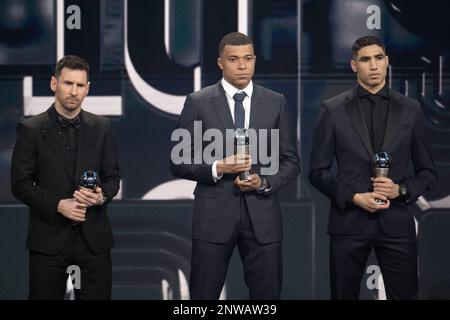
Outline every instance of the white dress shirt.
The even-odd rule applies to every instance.
[[[244,124],[245,129],[249,128],[250,119],[251,99],[253,92],[253,86],[252,79],[249,83],[244,89],[238,89],[228,82],[222,77],[221,83],[224,89],[230,111],[234,124],[234,115],[235,101],[233,97],[237,93],[245,92],[246,95],[243,101],[243,105],[245,113],[245,117]],[[222,178],[222,175],[218,177],[216,168],[218,160],[215,160],[212,166],[212,175],[215,182],[216,182]]]

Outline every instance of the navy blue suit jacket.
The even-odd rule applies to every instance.
[[[280,206],[277,195],[277,191],[297,177],[300,171],[300,167],[295,130],[289,115],[283,95],[254,84],[251,103],[250,122],[249,128],[257,129],[279,129],[279,170],[277,174],[266,176],[273,191],[266,195],[261,195],[253,191],[245,194],[249,213],[258,242],[265,243],[280,241],[282,237],[282,223]],[[175,164],[171,161],[171,171],[174,176],[185,179],[196,181],[193,224],[193,238],[216,243],[224,243],[231,237],[238,217],[241,211],[240,192],[234,183],[235,175],[224,175],[221,180],[215,182],[212,176],[212,164]],[[232,117],[223,87],[220,82],[191,94],[187,97],[176,128],[186,128],[193,137],[194,121],[202,121],[202,133],[209,129],[215,128],[221,131],[225,138],[225,129],[234,129]],[[256,163],[251,169],[259,173],[260,164]],[[224,145],[224,157],[230,155],[225,152]]]

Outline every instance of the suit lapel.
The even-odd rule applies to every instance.
[[[348,99],[345,103],[346,108],[350,118],[364,145],[370,156],[372,156],[374,153],[371,143],[369,134],[367,126],[364,119],[357,95],[356,86],[350,94],[349,93]]]
[[[219,80],[215,87],[214,94],[212,98],[212,103],[222,122],[224,126],[224,128],[234,128],[234,125],[232,117],[229,106],[227,100],[225,92]]]
[[[98,130],[98,125],[87,113],[82,110],[81,113],[79,137],[78,138],[78,151],[76,165],[75,175],[74,179],[74,183],[78,184],[79,178],[82,172],[86,170],[92,170],[95,168],[91,168],[89,160],[93,157],[93,153],[95,150],[96,141]]]
[[[402,105],[394,98],[392,94],[392,90],[390,88],[389,93],[389,100],[388,115],[385,133],[382,145],[382,150],[386,151],[390,145],[394,136],[395,131],[400,121],[401,116],[403,109]]]
[[[70,155],[67,151],[62,130],[58,125],[55,117],[51,114],[50,107],[47,111],[48,117],[46,121],[41,124],[41,133],[43,136],[44,140],[49,148],[63,168],[70,180],[74,179],[72,176],[73,172],[72,172]]]
[[[260,116],[264,115],[263,114],[262,110],[263,98],[259,93],[260,93],[258,88],[255,84],[253,87],[253,91],[251,100],[250,115],[250,119],[249,128],[251,128],[257,130],[260,128],[258,126],[259,122]]]

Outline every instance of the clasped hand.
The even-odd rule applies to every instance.
[[[227,174],[238,174],[246,171],[250,171],[252,162],[250,155],[231,155],[218,162],[216,167],[218,175]],[[240,190],[244,192],[253,191],[259,188],[261,184],[261,180],[258,174],[251,174],[247,180],[240,180],[239,176],[236,176],[235,183]]]
[[[99,186],[94,190],[81,187],[80,190],[74,191],[73,198],[63,199],[59,201],[57,211],[67,218],[74,221],[79,222],[84,222],[86,218],[86,211],[88,207],[94,206],[100,204],[103,200],[103,195],[102,190]]]

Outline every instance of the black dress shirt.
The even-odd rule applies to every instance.
[[[381,148],[383,142],[386,126],[389,104],[389,96],[388,89],[386,85],[375,94],[371,93],[359,85],[358,88],[358,98],[368,131],[374,152],[376,153],[382,151]]]
[[[71,162],[73,169],[73,174],[75,174],[76,167],[76,163],[78,148],[78,141],[80,122],[81,121],[80,116],[80,112],[76,117],[72,119],[67,118],[60,114],[56,110],[54,106],[52,110],[54,114],[58,123],[61,127],[64,138],[64,146],[66,150],[70,155]]]

